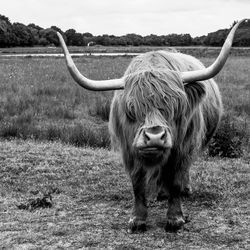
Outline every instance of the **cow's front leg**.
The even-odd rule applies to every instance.
[[[182,228],[185,222],[183,215],[182,209],[181,198],[180,196],[176,196],[174,197],[170,197],[168,201],[167,221],[167,222],[165,227],[166,231],[176,231]]]
[[[167,221],[165,229],[168,231],[177,231],[177,230],[182,228],[185,222],[183,215],[182,208],[182,203],[181,196],[182,198],[183,180],[183,171],[173,171],[173,169],[166,169],[168,172],[163,175],[165,177],[164,182],[164,186],[168,192],[169,193],[168,202]]]
[[[188,157],[184,154],[180,154],[181,150],[176,150],[172,150],[172,151],[167,164],[162,170],[162,183],[164,187],[169,193],[168,205],[167,218],[166,231],[175,231],[182,228],[185,222],[182,210],[182,202],[181,197],[184,195],[188,195],[191,191],[189,171],[191,159],[192,159],[192,152],[189,152]]]
[[[131,175],[131,179],[133,187],[134,195],[134,203],[131,217],[129,221],[129,227],[128,232],[131,233],[138,231],[146,231],[146,227],[147,209],[145,193],[145,173],[143,169],[140,169],[135,173]]]

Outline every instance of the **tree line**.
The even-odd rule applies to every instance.
[[[45,29],[34,24],[25,25],[17,22],[11,23],[8,17],[0,14],[0,47],[32,46],[57,46],[59,45],[56,31],[59,31],[63,36],[68,46],[84,46],[91,45],[114,46],[222,46],[225,39],[230,29],[223,29],[210,33],[207,35],[192,38],[190,34],[178,34],[158,35],[150,34],[152,35],[142,36],[134,33],[121,36],[116,36],[107,34],[95,36],[88,32],[80,33],[73,29],[69,29],[64,32],[59,27],[53,26]],[[234,46],[250,46],[250,21],[249,21],[242,24],[238,30],[234,42]],[[236,23],[234,22],[231,27]]]

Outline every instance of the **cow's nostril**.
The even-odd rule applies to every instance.
[[[147,133],[145,130],[144,132],[144,136],[147,141],[150,141],[150,133]]]
[[[166,136],[166,132],[165,129],[162,133],[161,138],[159,139],[164,140]]]

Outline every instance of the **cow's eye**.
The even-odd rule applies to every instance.
[[[127,119],[131,122],[135,122],[136,120],[135,116],[130,112],[128,112],[126,113]]]
[[[134,122],[136,121],[135,110],[134,105],[129,104],[131,105],[128,106],[127,104],[126,111],[126,115],[128,119],[130,122]]]

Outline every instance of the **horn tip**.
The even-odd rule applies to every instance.
[[[237,22],[237,24],[246,23],[249,21],[250,21],[250,18],[245,18],[241,19],[241,20]]]
[[[59,38],[63,36],[61,35],[60,32],[57,31],[56,33]]]

